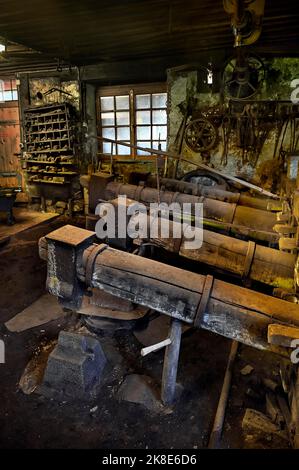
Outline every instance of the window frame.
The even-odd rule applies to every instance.
[[[124,85],[114,86],[107,86],[99,87],[96,92],[96,105],[97,127],[97,135],[102,136],[102,131],[104,127],[115,127],[115,135],[117,139],[117,129],[120,127],[130,127],[130,144],[137,145],[137,132],[136,111],[143,111],[143,108],[137,109],[136,104],[136,95],[150,94],[151,96],[150,108],[144,109],[145,110],[149,110],[151,115],[150,124],[144,126],[151,126],[151,135],[148,141],[153,142],[153,120],[152,116],[154,110],[160,110],[161,108],[152,108],[152,94],[165,93],[167,94],[166,108],[163,108],[167,112],[169,95],[168,94],[167,83],[163,82],[156,82],[158,83]],[[127,95],[129,96],[129,125],[118,126],[116,120],[116,107],[116,97]],[[114,96],[114,108],[112,112],[114,113],[114,125],[108,126],[103,126],[101,116],[101,102],[100,98],[110,96]],[[130,152],[129,154],[119,154],[117,151],[113,156],[126,158],[131,158],[137,155],[137,149],[129,148]],[[103,152],[103,141],[99,141],[99,154],[105,157],[109,156],[109,154]],[[166,146],[167,144],[169,126],[167,118],[166,125],[160,125],[166,127]],[[139,156],[150,157],[150,154],[146,155],[138,155]]]
[[[17,79],[14,77],[0,77],[0,80],[4,83],[9,81],[10,83],[10,88],[1,90],[1,85],[0,88],[0,98],[1,100],[1,93],[5,93],[9,92],[11,93],[11,97],[12,99],[0,101],[0,107],[12,107],[16,106],[16,103],[18,103],[18,97],[19,93],[18,92]],[[16,93],[16,97],[14,99],[14,92]],[[14,104],[9,104],[12,103]]]

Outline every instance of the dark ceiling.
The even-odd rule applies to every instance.
[[[47,56],[63,59],[77,65],[123,61],[178,57],[226,48],[231,49],[233,41],[229,18],[223,8],[222,0],[60,0],[32,0],[28,1],[12,0],[0,0],[0,33],[9,40],[42,52]],[[266,0],[262,35],[255,47],[263,52],[284,55],[299,54],[299,0]]]

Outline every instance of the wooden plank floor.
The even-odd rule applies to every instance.
[[[60,215],[53,213],[43,213],[35,211],[30,211],[25,208],[14,207],[13,211],[16,221],[14,225],[10,226],[6,225],[6,213],[0,211],[0,245],[5,240],[10,237],[29,228],[31,228],[39,224],[51,219],[57,218]]]

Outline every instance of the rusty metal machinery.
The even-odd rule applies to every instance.
[[[203,158],[216,149],[220,141],[222,141],[222,155],[221,162],[223,166],[227,164],[228,153],[232,143],[242,151],[242,164],[250,163],[255,168],[266,141],[272,133],[275,137],[273,153],[273,157],[276,161],[281,160],[283,169],[286,155],[296,152],[298,141],[297,132],[298,106],[289,100],[258,100],[253,98],[261,85],[264,77],[264,66],[258,57],[253,55],[249,56],[238,50],[240,60],[235,57],[228,62],[223,75],[223,92],[228,99],[224,105],[201,113],[200,117],[196,115],[187,127],[185,134],[185,142],[194,153],[201,153]],[[220,133],[221,138],[217,138]]]
[[[191,121],[187,126],[185,132],[185,141],[187,145],[192,151],[197,152],[206,151],[212,149],[215,145],[217,140],[218,132],[216,128],[212,122],[204,117],[202,117]]]
[[[264,14],[265,0],[223,0],[224,10],[231,16],[231,24],[235,40],[234,46],[237,47],[243,45],[249,45],[257,41],[260,36],[262,29],[262,21]]]
[[[299,107],[290,101],[284,101],[258,100],[246,99],[241,100],[231,99],[228,103],[226,110],[223,112],[221,129],[223,141],[223,147],[222,164],[226,164],[230,144],[233,140],[242,151],[242,163],[245,164],[249,162],[255,167],[261,154],[265,142],[273,132],[275,138],[273,153],[274,164],[282,163],[280,172],[284,172],[285,157],[289,152],[294,153],[297,145],[296,124],[299,115],[298,111]],[[289,144],[286,137],[289,133]],[[271,190],[276,191],[276,187]]]
[[[200,169],[196,169],[189,172],[185,173],[180,181],[184,181],[186,182],[198,184],[206,186],[210,186],[217,187],[217,189],[228,190],[230,183],[223,177],[219,174],[213,173],[209,171]],[[135,182],[131,184],[136,184]]]
[[[265,76],[265,70],[263,62],[258,56],[251,54],[250,55],[238,49],[236,56],[230,59],[225,66],[223,73],[223,89],[225,96],[232,99],[239,100],[245,100],[254,96],[260,88]]]
[[[248,99],[257,93],[265,77],[265,71],[263,63],[261,59],[255,55],[245,52],[245,47],[239,46],[247,46],[257,41],[261,33],[262,27],[262,21],[264,13],[265,0],[223,0],[224,9],[231,16],[231,24],[234,36],[234,45],[236,48],[236,55],[228,61],[224,69],[223,76],[223,90],[225,95],[230,98],[241,100]]]

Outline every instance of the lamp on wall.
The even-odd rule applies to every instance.
[[[204,84],[208,85],[209,89],[212,90],[214,82],[214,78],[213,65],[210,60],[207,66],[200,65],[199,63],[194,63],[186,64],[174,67],[167,69],[167,72],[174,73],[179,72],[181,73],[195,71],[199,73],[200,71],[201,73],[201,77],[200,82]]]

